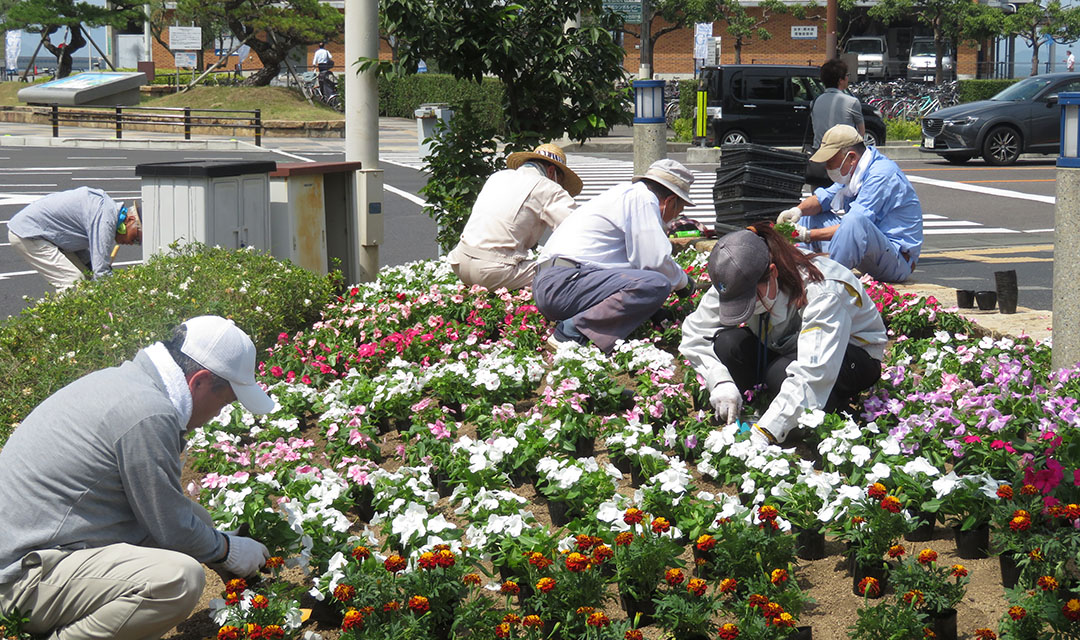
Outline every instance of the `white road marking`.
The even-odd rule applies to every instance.
[[[959,183],[913,175],[908,176],[910,182],[988,195],[1027,200],[1051,204],[1055,204],[1057,199],[1053,196],[1046,196],[984,186]]]
[[[246,141],[236,141],[242,144],[245,144],[257,150],[275,153],[288,157],[305,162],[314,162],[314,160],[278,149],[258,146]]]
[[[389,185],[384,185],[384,190],[385,190],[408,200],[422,207],[427,205],[426,201],[418,196]]]
[[[1057,230],[1053,228],[1045,228],[1043,229],[1039,229],[1021,230],[1025,233],[1042,233],[1053,232]]]

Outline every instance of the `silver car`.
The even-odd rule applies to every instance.
[[[912,44],[907,65],[907,79],[915,81],[935,82],[936,77],[936,51],[934,42],[932,38],[916,38]],[[943,80],[953,80],[955,69],[954,60],[947,46],[942,61]]]

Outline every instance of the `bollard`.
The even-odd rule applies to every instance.
[[[117,140],[122,139],[122,106],[115,106],[115,136]]]
[[[54,103],[51,106],[51,121],[52,127],[53,137],[59,137],[59,119],[58,104]]]
[[[184,106],[184,136],[185,140],[191,140],[191,111],[190,107]]]
[[[995,271],[995,282],[999,311],[1004,314],[1011,314],[1015,313],[1018,300],[1018,290],[1016,270]]]
[[[261,116],[261,109],[255,109],[254,123],[255,131],[255,146],[261,146],[261,131],[262,127]]]

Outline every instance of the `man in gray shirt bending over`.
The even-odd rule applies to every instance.
[[[820,148],[822,138],[827,130],[838,124],[846,124],[852,126],[865,138],[865,126],[860,101],[846,92],[849,83],[847,63],[838,58],[827,60],[821,67],[821,79],[826,88],[825,92],[816,98],[812,105],[811,118],[814,135],[812,154]],[[810,163],[807,170],[806,179],[812,190],[831,186],[834,182],[825,175],[824,163]]]
[[[153,343],[124,364],[85,375],[45,399],[16,429],[0,453],[0,510],[4,520],[0,546],[0,612],[30,616],[24,631],[65,640],[157,638],[187,617],[200,599],[206,581],[201,562],[217,570],[245,577],[254,574],[269,556],[265,546],[253,539],[215,530],[207,511],[184,495],[179,482],[185,432],[214,418],[222,408],[238,399],[252,413],[267,413],[275,404],[254,379],[256,352],[251,339],[228,319],[201,315],[182,324],[167,343]]]

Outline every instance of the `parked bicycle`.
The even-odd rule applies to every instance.
[[[336,89],[337,85],[337,80],[332,71],[326,70],[317,73],[313,71],[304,72],[299,75],[299,79],[312,98],[340,112],[344,112],[344,106]]]

